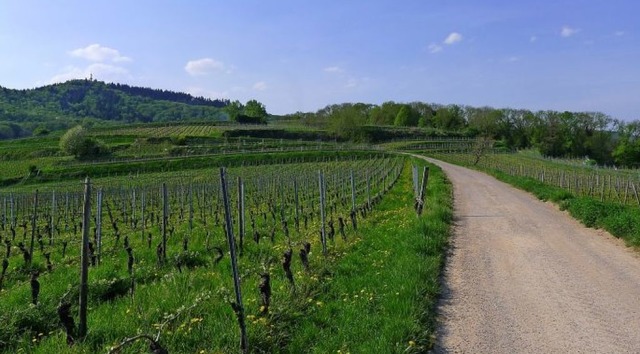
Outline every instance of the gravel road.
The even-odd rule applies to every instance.
[[[455,224],[450,253],[445,270],[445,290],[439,308],[440,326],[436,353],[640,353],[640,256],[604,231],[586,228],[552,204],[542,202],[530,195],[479,172],[437,161],[432,161],[442,167],[453,183],[455,196]]]

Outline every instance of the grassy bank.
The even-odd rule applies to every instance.
[[[430,166],[431,173],[427,190],[427,200],[424,214],[418,218],[413,208],[413,195],[410,168],[406,168],[396,187],[389,193],[378,207],[380,211],[371,217],[370,223],[359,231],[361,238],[337,264],[333,271],[325,276],[323,290],[319,296],[311,300],[315,305],[292,335],[291,342],[285,350],[291,353],[382,353],[423,352],[431,348],[434,342],[435,316],[435,305],[439,292],[439,277],[444,261],[444,254],[452,218],[452,198],[451,187],[438,167]],[[414,164],[423,164],[417,160],[413,160]]]

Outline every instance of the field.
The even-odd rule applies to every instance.
[[[487,154],[481,157],[476,167],[493,171],[497,171],[513,176],[533,179],[545,184],[563,189],[574,195],[592,197],[599,200],[625,205],[640,206],[640,173],[635,170],[620,170],[608,168],[603,168],[560,160],[545,159],[525,154]],[[429,155],[451,162],[467,166],[474,166],[473,162],[474,158],[471,154],[452,153],[448,154],[435,153]]]
[[[256,139],[246,143],[253,152],[134,160],[81,163],[55,153],[40,160],[18,157],[39,149],[55,151],[55,138],[46,138],[32,151],[29,143],[7,144],[4,154],[11,163],[38,166],[37,170],[0,190],[1,224],[0,238],[5,247],[0,296],[0,351],[5,352],[111,352],[136,353],[152,345],[173,352],[239,352],[243,342],[249,352],[421,352],[433,346],[434,306],[439,290],[438,282],[451,214],[451,192],[439,170],[432,165],[423,215],[418,217],[414,209],[417,186],[416,172],[424,163],[383,153],[347,149],[337,144],[300,141],[296,147],[315,146],[311,151],[256,152]],[[108,142],[111,146],[126,145],[142,136],[113,134]],[[85,252],[88,292],[83,296],[82,265],[83,236],[87,237]],[[355,325],[366,318],[372,328]],[[88,184],[81,181],[84,174],[92,176]],[[186,136],[188,147],[196,137]]]
[[[91,129],[90,136],[105,143],[111,149],[111,154],[91,161],[77,161],[71,157],[60,153],[59,144],[60,132],[46,137],[37,137],[6,141],[0,141],[0,159],[5,167],[0,172],[0,187],[19,184],[37,183],[69,177],[73,173],[80,175],[102,176],[112,173],[122,173],[123,168],[114,166],[135,163],[127,168],[127,173],[155,172],[148,162],[153,161],[182,160],[187,157],[192,158],[214,158],[222,156],[252,153],[262,155],[273,154],[292,155],[327,151],[344,152],[371,150],[370,146],[336,141],[317,131],[311,132],[285,126],[281,128],[248,127],[233,125],[184,125],[167,124],[162,125],[104,128]],[[94,167],[110,164],[106,171],[96,171]],[[237,160],[236,156],[228,160]]]

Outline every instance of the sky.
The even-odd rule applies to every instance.
[[[0,0],[0,86],[16,89],[32,88],[66,80],[93,76],[96,80],[191,93],[197,96],[245,101],[252,99],[262,102],[270,113],[312,112],[332,103],[357,102],[380,104],[386,101],[449,104],[537,110],[599,111],[626,121],[640,119],[640,2],[636,0],[524,0],[520,1],[484,0],[307,1],[277,0],[235,1],[201,0]]]

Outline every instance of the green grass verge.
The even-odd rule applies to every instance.
[[[379,211],[369,220],[367,226],[359,230],[362,238],[337,264],[332,273],[325,275],[322,292],[318,297],[309,300],[314,306],[307,312],[306,317],[293,332],[286,353],[381,353],[424,352],[434,345],[435,317],[435,305],[440,291],[439,278],[444,262],[444,255],[452,218],[452,198],[451,187],[439,168],[430,165],[431,172],[428,185],[425,212],[418,218],[413,208],[413,192],[409,166],[404,172],[396,187],[388,194],[378,207]],[[419,160],[414,160],[414,164],[422,164]]]

